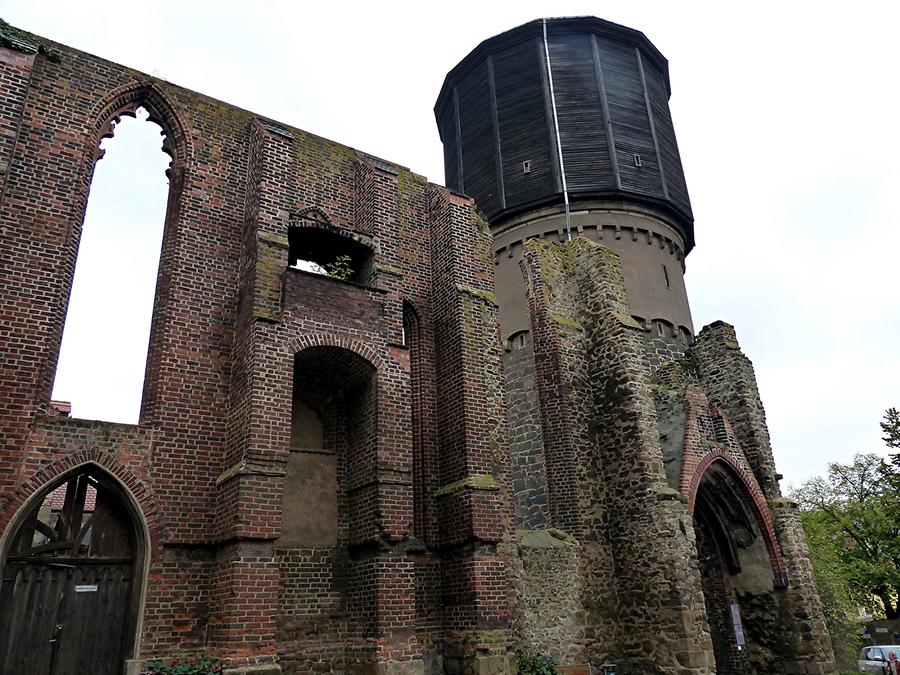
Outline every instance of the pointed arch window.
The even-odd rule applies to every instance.
[[[52,398],[58,403],[70,403],[72,417],[136,424],[144,406],[145,380],[152,360],[153,337],[151,327],[160,304],[157,294],[165,226],[173,205],[171,170],[175,159],[170,133],[145,96],[131,103],[115,112],[100,130],[83,223],[74,229],[72,249],[66,253],[75,262],[59,356],[54,374]]]

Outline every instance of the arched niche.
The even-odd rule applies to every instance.
[[[2,579],[0,583],[0,674],[9,675],[24,673],[46,673],[50,675],[74,675],[78,673],[120,673],[125,660],[135,658],[148,536],[142,515],[132,497],[117,479],[96,464],[88,463],[73,469],[43,487],[23,507],[9,525],[0,556]]]
[[[355,475],[363,470],[375,453],[377,417],[376,369],[369,361],[355,352],[342,347],[321,345],[306,348],[296,353],[293,360],[290,447],[283,499],[282,535],[277,546],[287,548],[328,549],[349,544],[349,493]]]

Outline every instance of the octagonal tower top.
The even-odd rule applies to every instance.
[[[444,150],[446,184],[473,197],[494,228],[502,225],[504,220],[539,208],[608,200],[635,204],[655,211],[682,235],[686,252],[693,248],[693,217],[668,104],[670,89],[667,61],[642,32],[593,17],[537,19],[484,41],[447,74],[434,109]]]

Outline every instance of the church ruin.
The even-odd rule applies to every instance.
[[[448,74],[435,106],[449,187],[435,185],[408,169],[3,24],[0,52],[0,564],[0,675],[140,672],[146,660],[185,655],[222,658],[234,673],[492,674],[515,673],[515,650],[556,656],[569,673],[670,674],[833,674],[834,660],[796,509],[781,493],[754,373],[730,326],[718,321],[695,334],[682,274],[694,240],[692,212],[668,106],[668,62],[642,33],[594,17],[536,20],[483,42]],[[141,107],[163,129],[170,184],[139,424],[128,425],[72,418],[51,396],[86,204],[101,139]]]

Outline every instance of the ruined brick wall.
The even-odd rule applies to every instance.
[[[233,666],[267,665],[293,672],[378,668],[412,673],[441,670],[445,652],[462,668],[478,662],[506,664],[509,620],[503,542],[511,542],[501,364],[488,234],[470,202],[390,163],[57,44],[59,61],[0,48],[0,176],[3,182],[0,224],[4,233],[0,278],[0,347],[5,355],[0,393],[0,509],[4,527],[31,496],[82,458],[119,477],[138,496],[152,539],[139,658],[198,652],[227,658]],[[111,119],[145,106],[164,129],[173,161],[140,425],[46,418],[85,207],[99,140],[112,130]],[[294,354],[316,350],[339,356],[347,372],[372,369],[371,385],[343,398],[345,423],[331,447],[337,463],[335,543],[311,543],[283,540],[283,501],[298,498],[294,477],[304,455],[289,448]],[[289,269],[292,228],[319,228],[372,252],[356,284]],[[416,342],[404,341],[404,308],[416,315]]]
[[[273,672],[509,673],[512,647],[555,654],[568,663],[618,663],[620,673],[710,673],[714,659],[703,582],[692,513],[706,469],[725,464],[756,524],[749,550],[769,575],[732,574],[733,591],[746,614],[760,617],[747,662],[758,672],[831,672],[830,648],[796,510],[781,498],[752,367],[725,324],[714,324],[692,341],[679,327],[638,321],[628,309],[619,257],[600,244],[577,237],[569,243],[524,241],[521,269],[528,309],[528,331],[500,350],[491,235],[469,199],[429,183],[406,169],[61,45],[58,59],[0,48],[0,228],[4,253],[0,262],[0,533],[7,531],[28,500],[85,462],[115,477],[133,494],[147,538],[147,582],[138,659],[190,653],[225,657],[234,668],[258,666]],[[49,402],[86,202],[100,138],[141,105],[162,125],[173,161],[140,424],[121,425],[53,416]],[[351,281],[290,269],[291,243],[299,231],[324,232],[367,256]],[[297,365],[325,409],[322,448],[291,447]],[[313,498],[309,482],[322,475],[333,493]]]

